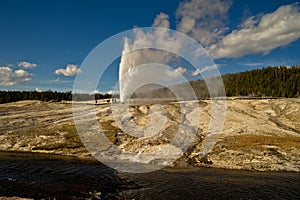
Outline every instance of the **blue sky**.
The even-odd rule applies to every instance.
[[[203,0],[191,0],[187,1],[171,0],[166,1],[156,0],[130,0],[126,1],[106,0],[101,1],[67,0],[38,1],[26,0],[8,0],[1,1],[0,12],[0,90],[34,90],[38,88],[42,90],[52,90],[65,91],[72,90],[73,82],[82,62],[92,49],[109,37],[137,26],[142,27],[149,27],[161,12],[168,16],[169,28],[183,32],[199,41],[212,55],[222,74],[259,68],[268,66],[287,65],[300,65],[300,19],[299,6],[296,1],[286,0],[274,0],[265,2],[254,0],[236,0],[230,1],[212,0],[205,4]],[[105,92],[111,90],[117,80],[119,59],[115,61],[106,74],[105,83],[98,87],[101,92]],[[185,19],[196,23],[192,26],[186,27]],[[216,36],[211,38],[213,31],[217,32]],[[275,17],[278,24],[272,24]],[[208,18],[204,11],[208,12]],[[257,39],[257,43],[252,41]]]

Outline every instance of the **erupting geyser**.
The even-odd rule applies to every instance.
[[[128,73],[129,69],[134,66],[134,58],[131,58],[130,54],[128,53],[129,51],[129,47],[128,40],[126,37],[124,43],[124,48],[122,54],[121,61],[119,65],[119,82],[120,98],[120,102],[123,103],[127,100],[128,96],[126,93],[127,84],[129,80],[126,78],[129,76],[124,76],[124,74]]]
[[[119,65],[119,79],[120,101],[122,103],[126,103],[136,88],[143,86],[137,84],[143,82],[142,80],[149,79],[153,80],[154,82],[164,78],[161,74],[165,72],[163,71],[157,72],[157,70],[152,70],[151,67],[147,69],[142,67],[138,67],[146,64],[153,63],[153,66],[158,63],[167,65],[171,57],[170,53],[162,50],[156,49],[151,49],[143,48],[143,45],[140,44],[137,37],[133,42],[127,38],[125,38],[124,43],[122,54],[121,61]]]

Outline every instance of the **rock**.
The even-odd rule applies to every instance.
[[[144,114],[148,114],[148,108],[149,110],[148,106],[144,105],[141,106],[140,107],[139,105],[138,110]]]

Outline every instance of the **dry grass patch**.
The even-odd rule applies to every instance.
[[[260,135],[239,135],[235,136],[231,136],[224,138],[225,139],[218,144],[223,148],[234,150],[239,150],[247,148],[253,148],[269,146],[275,146],[286,149],[287,148],[291,148],[300,149],[300,137],[294,136],[270,136]]]
[[[120,132],[122,132],[121,129],[117,128],[111,124],[115,122],[112,120],[109,121],[101,121],[99,122],[103,132],[110,141],[114,144],[118,143],[117,142],[117,134]]]
[[[30,142],[32,146],[33,144],[32,150],[50,150],[78,148],[84,147],[81,141],[74,124],[72,123],[68,123],[62,124],[53,125],[38,127],[30,128],[10,133],[11,143],[16,143],[19,139],[20,143],[20,146],[27,146]],[[34,145],[34,141],[40,141]],[[40,140],[36,140],[37,137]]]

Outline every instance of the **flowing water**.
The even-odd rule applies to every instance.
[[[132,174],[120,173],[107,167],[96,161],[83,161],[72,157],[40,154],[32,153],[14,153],[2,152],[0,155],[0,196],[16,196],[37,199],[149,199],[298,199],[300,195],[300,173],[282,172],[253,172],[238,170],[232,170],[201,168],[180,169],[169,168],[162,170],[144,174]]]

